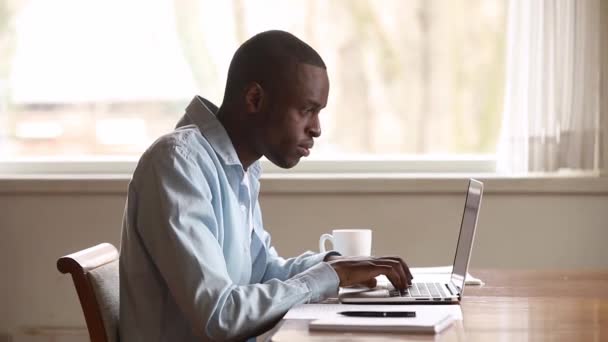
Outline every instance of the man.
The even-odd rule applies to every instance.
[[[405,263],[399,258],[344,258],[335,252],[316,254],[311,252],[286,260],[278,256],[263,225],[258,201],[260,168],[258,161],[263,155],[279,167],[290,168],[310,153],[315,138],[320,136],[319,112],[327,103],[329,84],[325,63],[312,48],[291,34],[280,31],[269,31],[254,36],[237,50],[230,65],[223,103],[219,109],[207,100],[195,96],[175,131],[160,138],[141,156],[129,187],[122,234],[120,264],[120,333],[122,341],[170,341],[241,340],[253,337],[271,327],[295,304],[319,301],[337,294],[338,287],[359,284],[375,285],[374,276],[385,274],[398,289],[407,287],[412,277]]]

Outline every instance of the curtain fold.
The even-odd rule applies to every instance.
[[[507,71],[501,136],[498,149],[498,171],[502,173],[515,174],[534,172],[553,172],[562,170],[599,171],[600,135],[600,39],[601,35],[600,16],[600,0],[511,0],[509,6],[507,60]]]

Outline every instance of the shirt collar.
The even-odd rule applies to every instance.
[[[243,169],[242,165],[227,133],[221,122],[217,119],[216,114],[219,108],[211,102],[197,95],[192,100],[186,109],[185,118],[180,121],[177,126],[178,128],[190,123],[195,124],[199,129],[201,133],[207,140],[219,157],[223,160],[226,165],[238,165],[242,171]],[[248,171],[258,180],[261,173],[260,161],[256,161],[249,166]]]

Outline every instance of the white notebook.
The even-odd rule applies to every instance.
[[[431,316],[411,318],[384,318],[352,317],[340,316],[315,320],[310,322],[309,326],[309,330],[324,331],[372,332],[414,333],[437,334],[452,325],[456,319],[451,314],[439,316],[435,315]]]
[[[406,305],[408,306],[381,304],[382,305],[370,304],[302,304],[291,308],[283,319],[299,319],[314,320],[344,318],[339,312],[348,311],[416,311],[416,320],[432,320],[436,321],[448,315],[452,316],[458,320],[462,320],[463,315],[460,305]],[[411,317],[408,322],[413,322]]]

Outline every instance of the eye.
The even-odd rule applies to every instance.
[[[303,112],[303,114],[307,115],[311,115],[315,113],[315,109],[312,107],[307,107],[309,108],[304,108],[302,112]]]

